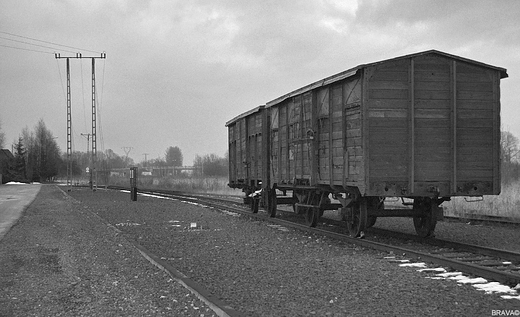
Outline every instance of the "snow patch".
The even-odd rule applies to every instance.
[[[424,268],[426,267],[426,263],[422,262],[417,262],[415,263],[409,263],[399,264],[400,267],[419,267]]]

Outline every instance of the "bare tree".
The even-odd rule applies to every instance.
[[[511,133],[507,131],[501,131],[501,154],[502,162],[509,164],[514,162],[518,160],[519,150],[519,139]]]
[[[47,129],[47,128],[42,118],[35,127],[34,132],[30,132],[26,126],[22,131],[23,146],[27,152],[25,157],[26,161],[26,175],[29,180],[38,181],[46,181],[51,179],[58,174],[60,163],[61,165],[60,149],[51,131]]]
[[[507,131],[501,131],[501,157],[502,181],[505,183],[509,183],[517,179],[518,179],[519,169],[520,169],[519,162],[519,158],[520,153],[519,146],[519,139],[511,133]]]

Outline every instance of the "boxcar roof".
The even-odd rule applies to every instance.
[[[259,111],[265,107],[264,105],[261,105],[257,107],[239,115],[228,121],[227,121],[225,125],[226,127],[242,118],[246,117],[250,115]]]
[[[402,59],[405,59],[428,54],[435,54],[456,60],[492,69],[496,70],[500,72],[500,78],[504,78],[508,77],[507,70],[504,68],[494,66],[473,60],[435,50],[429,50],[421,52],[402,56],[394,58],[371,63],[366,64],[362,64],[347,70],[310,84],[284,95],[266,103],[267,108],[277,104],[289,98],[309,91],[338,81],[355,75],[358,71],[367,67],[373,66],[378,64],[390,62]]]

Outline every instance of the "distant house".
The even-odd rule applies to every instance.
[[[15,159],[12,153],[7,149],[0,149],[0,184],[10,181],[6,176],[10,173],[8,171],[10,167],[14,164]]]

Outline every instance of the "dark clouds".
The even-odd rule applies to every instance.
[[[48,1],[4,0],[0,18],[0,30],[72,46],[107,52],[107,61],[98,63],[98,84],[104,78],[102,117],[105,146],[122,155],[121,146],[134,146],[131,156],[139,162],[142,158],[141,153],[149,153],[151,158],[161,157],[168,146],[180,146],[188,165],[195,154],[217,153],[222,156],[226,150],[226,130],[223,123],[238,114],[299,87],[357,65],[433,48],[509,69],[510,78],[503,81],[503,110],[506,126],[519,126],[515,134],[520,135],[520,124],[514,121],[514,106],[517,101],[513,90],[518,84],[520,32],[517,17],[520,12],[520,1],[423,1],[413,0],[379,1],[331,0],[255,1],[225,0],[203,1],[135,0],[131,1],[73,0]],[[9,143],[26,126],[33,127],[42,116],[47,125],[58,137],[64,149],[66,137],[63,89],[64,63],[53,60],[53,56],[16,50],[0,47],[0,98],[2,127]],[[78,135],[87,128],[84,112],[88,117],[89,62],[74,63],[73,125]],[[79,137],[76,141],[78,149],[86,148]],[[83,92],[78,76],[84,71]],[[23,109],[26,117],[18,117],[18,109]]]

